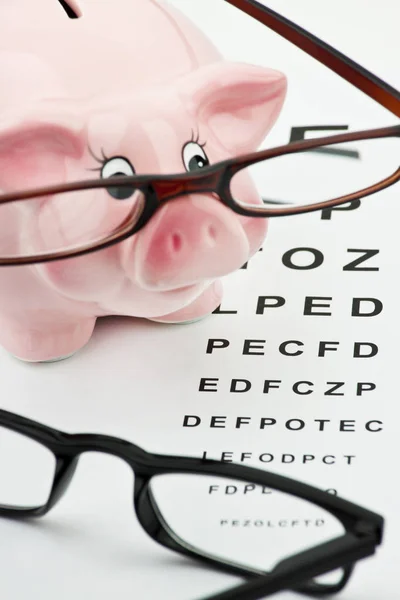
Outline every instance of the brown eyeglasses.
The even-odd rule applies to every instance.
[[[0,195],[0,266],[33,264],[80,256],[121,242],[139,231],[165,202],[193,193],[208,193],[238,214],[249,217],[270,217],[295,215],[329,208],[360,199],[387,188],[400,180],[400,124],[389,127],[341,134],[309,140],[296,141],[289,144],[240,156],[210,166],[207,157],[198,156],[194,171],[172,175],[125,175],[50,186]],[[263,24],[327,67],[400,118],[400,92],[318,38],[255,0],[224,0],[229,4]],[[249,181],[255,185],[259,202],[252,204],[244,200],[241,191]],[[344,159],[352,150],[345,147],[357,141],[357,149],[362,151],[362,160],[355,164]],[[113,202],[113,219],[104,219],[99,209]],[[321,157],[325,150],[332,158],[328,167],[321,168]]]

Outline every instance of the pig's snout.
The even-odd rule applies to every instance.
[[[216,199],[206,196],[193,196],[175,200],[165,205],[140,234],[136,243],[133,260],[134,277],[142,288],[152,290],[169,290],[193,284],[202,280],[213,279],[227,274],[241,267],[249,259],[250,247],[248,238],[240,218]]]

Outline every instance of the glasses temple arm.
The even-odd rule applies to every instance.
[[[293,589],[305,582],[325,573],[354,563],[358,560],[374,554],[377,542],[375,535],[367,535],[361,538],[355,535],[347,533],[343,536],[290,557],[282,561],[269,573],[264,576],[258,576],[237,587],[229,589],[221,593],[202,599],[206,600],[259,600],[280,591]]]
[[[321,40],[306,30],[255,0],[224,0],[266,26],[320,62],[369,96],[396,116],[400,118],[400,92],[334,48]]]

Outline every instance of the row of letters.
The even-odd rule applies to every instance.
[[[300,299],[301,309],[301,314],[305,316],[312,316],[323,317],[332,316],[334,307],[334,303],[333,296],[305,296],[304,299]],[[383,304],[381,300],[371,297],[355,297],[351,299],[347,314],[352,317],[358,317],[362,318],[371,317],[375,317],[381,314],[383,310]],[[254,308],[255,315],[260,315],[269,314],[270,309],[277,309],[281,308],[287,304],[287,300],[283,296],[277,295],[270,295],[266,296],[258,296]],[[237,310],[231,306],[228,307],[220,305],[214,312],[214,314],[223,315],[239,314]],[[294,300],[298,304],[299,298]],[[289,301],[293,302],[292,297]]]
[[[372,419],[366,421],[351,419],[314,419],[306,420],[298,418],[293,418],[285,420],[272,417],[259,417],[239,416],[215,415],[205,418],[198,415],[184,415],[182,423],[182,427],[187,428],[194,428],[203,427],[223,429],[228,429],[256,428],[269,431],[278,429],[287,431],[298,432],[302,430],[322,432],[329,431],[333,431],[351,433],[362,430],[368,433],[377,433],[383,431],[383,424],[382,420]]]
[[[210,452],[205,450],[202,454],[202,459],[207,459],[218,460],[221,462],[250,463],[255,461],[268,464],[270,463],[293,464],[312,464],[339,465],[353,465],[356,459],[356,455],[343,455],[338,456],[334,454],[325,454],[321,455],[311,454],[301,454],[297,455],[290,453],[283,453],[273,454],[269,452],[256,453],[251,451],[244,452],[234,451],[221,451],[220,453]]]
[[[314,270],[319,268],[325,263],[325,256],[322,251],[311,247],[296,247],[287,251],[282,255],[281,262],[286,268],[294,270]],[[369,262],[380,253],[378,249],[355,249],[351,248],[346,251],[356,256],[350,262],[346,262],[341,268],[342,271],[353,272],[376,272],[380,270],[375,261]],[[248,269],[248,263],[247,263],[241,268]]]
[[[322,382],[323,388],[315,388],[315,382],[307,380],[300,380],[293,383],[283,385],[284,391],[291,391],[295,394],[301,396],[308,396],[314,393],[321,394],[324,396],[344,396],[349,393],[349,383],[346,388],[346,382],[340,381],[332,381]],[[234,378],[230,379],[225,385],[221,386],[220,382],[220,378],[210,377],[201,377],[199,383],[198,392],[220,392],[218,391],[240,394],[246,393],[253,389],[254,391],[254,383],[247,379]],[[267,394],[273,393],[276,390],[281,389],[282,379],[265,379],[261,382],[258,382],[256,390],[258,393]],[[366,393],[376,390],[377,386],[375,382],[356,382],[352,384],[353,386],[353,392],[357,396],[361,396]]]
[[[238,344],[235,340],[235,346],[240,346],[240,354],[245,355],[257,356],[266,354],[267,339],[245,339]],[[372,358],[378,354],[378,347],[375,343],[369,342],[354,342],[352,345],[352,358]],[[290,357],[295,357],[303,355],[305,343],[299,340],[287,340],[280,343],[278,347],[279,354]],[[223,338],[210,338],[207,343],[206,350],[206,354],[212,354],[216,351],[225,350],[233,345],[229,339]],[[322,358],[333,352],[337,352],[341,343],[338,341],[319,341],[316,350],[316,356]]]

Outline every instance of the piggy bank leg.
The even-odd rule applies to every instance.
[[[186,324],[198,321],[210,315],[221,303],[223,292],[223,288],[220,281],[216,281],[209,287],[193,302],[187,306],[173,313],[155,318],[150,319],[148,320],[164,323]]]
[[[71,356],[87,344],[91,337],[96,321],[95,317],[78,322],[69,323],[62,320],[61,315],[59,320],[55,319],[54,323],[45,326],[33,323],[25,328],[15,322],[2,318],[0,322],[0,345],[14,357],[25,362],[53,362],[67,358]]]

